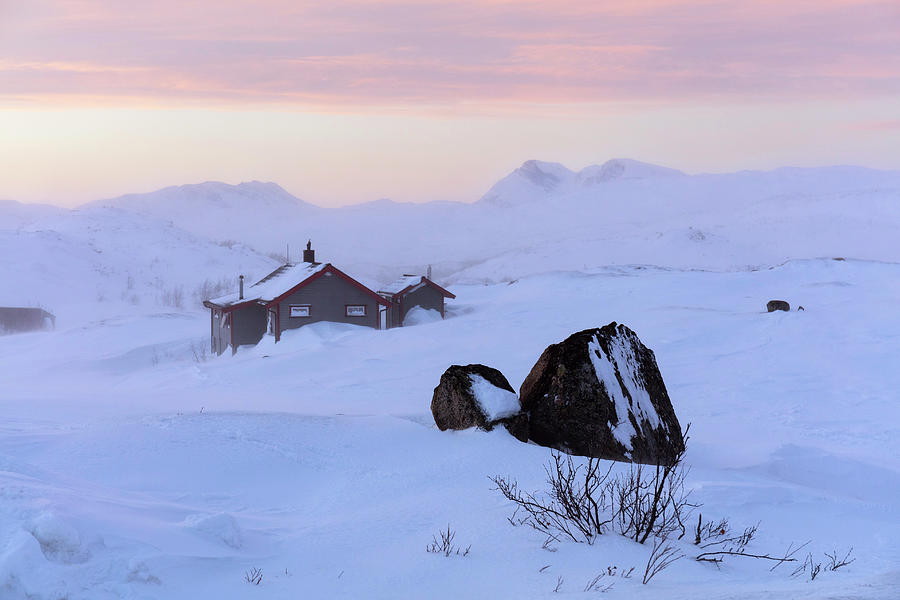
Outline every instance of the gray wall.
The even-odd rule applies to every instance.
[[[405,295],[401,298],[399,309],[399,320],[395,323],[402,323],[405,319],[407,312],[416,306],[420,306],[425,309],[436,310],[443,314],[444,296],[428,284],[419,289],[411,292]]]
[[[0,307],[0,334],[32,331],[52,328],[56,318],[45,310],[38,308]]]
[[[326,273],[294,293],[279,303],[281,330],[295,329],[307,324],[324,321],[347,323],[378,328],[378,304],[373,297],[335,274],[330,275]],[[310,304],[310,317],[290,317],[290,308],[291,304]],[[346,317],[345,312],[346,304],[366,305],[366,317]]]
[[[242,345],[252,344],[254,345],[258,343],[266,332],[267,320],[266,307],[255,303],[250,305],[236,309],[232,314],[232,341],[235,347]]]
[[[266,331],[267,318],[265,308],[257,304],[251,304],[244,307],[238,308],[231,311],[231,327],[223,326],[222,310],[210,309],[211,319],[211,351],[217,354],[222,354],[229,345],[234,344],[233,351],[235,351],[237,346],[248,344],[255,344],[259,342]]]

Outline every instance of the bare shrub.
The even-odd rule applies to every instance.
[[[210,352],[209,347],[205,344],[192,341],[191,344],[191,350],[194,362],[199,363],[208,361],[210,357]]]
[[[608,480],[613,464],[603,471],[601,459],[590,458],[585,465],[576,464],[572,456],[554,452],[550,462],[545,468],[549,490],[545,492],[527,492],[520,489],[516,481],[499,476],[491,478],[499,491],[516,506],[511,523],[520,510],[525,514],[517,520],[519,524],[527,524],[537,530],[554,538],[561,535],[574,541],[592,543],[597,536],[603,534],[612,519]]]
[[[739,534],[734,533],[727,519],[722,519],[717,522],[704,525],[702,521],[702,513],[698,517],[698,521],[694,543],[703,549],[712,548],[740,554],[744,551],[757,532],[760,523],[746,528]]]
[[[245,581],[253,585],[258,585],[261,583],[263,576],[261,569],[255,567],[245,572],[244,577]]]
[[[836,550],[831,553],[824,553],[828,560],[825,565],[826,570],[835,571],[854,562],[856,558],[850,558],[854,549],[851,547],[846,553],[843,558],[838,558],[839,554]]]
[[[218,280],[206,279],[193,290],[192,297],[194,302],[200,304],[205,300],[221,296],[236,291],[238,287],[238,280],[234,277],[224,277]],[[244,279],[253,279],[249,275]]]
[[[499,476],[491,478],[497,490],[516,505],[515,513],[509,519],[512,524],[526,524],[547,535],[565,537],[577,542],[591,543],[611,528],[642,544],[651,536],[666,537],[679,530],[679,539],[686,533],[684,522],[696,505],[689,501],[690,491],[685,489],[686,470],[682,468],[682,452],[671,465],[646,466],[633,464],[627,473],[610,477],[614,464],[611,460],[605,469],[604,460],[589,457],[586,463],[578,463],[570,455],[554,452],[549,464],[545,466],[548,490],[544,492],[527,492],[519,488],[516,481]]]
[[[682,552],[676,547],[670,544],[665,536],[653,539],[653,545],[642,579],[642,583],[646,584],[653,579],[653,577],[684,556]]]
[[[698,523],[696,528],[694,545],[700,545],[705,542],[721,538],[727,534],[730,529],[729,521],[724,518],[717,522],[712,522],[702,523],[702,513],[698,515]]]
[[[795,562],[798,560],[793,556],[800,550],[810,543],[807,542],[795,548],[792,542],[788,547],[785,552],[779,555],[763,554],[755,554],[747,552],[742,548],[733,550],[713,550],[701,553],[694,557],[697,562],[709,562],[719,566],[727,556],[735,556],[772,561],[776,563],[769,569],[773,571],[781,565],[787,562]],[[749,528],[755,533],[756,526]]]
[[[616,507],[614,524],[620,533],[642,544],[651,536],[667,538],[678,531],[678,540],[686,534],[685,520],[697,505],[689,501],[691,490],[685,490],[685,481],[688,471],[683,466],[683,452],[677,456],[672,464],[647,467],[643,465],[633,465],[628,473],[615,479],[611,489]]]
[[[587,583],[583,591],[587,592],[594,591],[603,593],[608,591],[613,588],[617,579],[630,579],[635,569],[634,566],[627,570],[620,570],[615,566],[607,566],[606,570],[602,571]]]
[[[162,291],[160,298],[160,303],[164,306],[173,307],[181,310],[184,306],[184,290],[182,286],[177,286]]]
[[[820,572],[822,567],[821,563],[816,562],[813,557],[812,553],[809,553],[803,563],[800,564],[791,574],[792,577],[797,577],[807,575],[810,581],[814,581]]]
[[[437,535],[433,536],[432,542],[426,546],[426,552],[438,554],[442,554],[446,557],[454,555],[468,556],[472,545],[467,546],[464,550],[453,544],[455,533],[448,524],[446,531],[441,530]]]

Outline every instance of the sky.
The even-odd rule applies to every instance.
[[[0,0],[0,198],[73,206],[94,199],[200,181],[274,180],[302,199],[323,205],[341,205],[388,197],[397,201],[476,200],[496,181],[527,159],[559,161],[574,169],[624,156],[698,173],[846,163],[900,170],[900,3],[895,0],[571,0],[402,0],[260,1],[232,0],[28,0]]]

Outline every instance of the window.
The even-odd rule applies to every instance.
[[[365,317],[367,313],[366,312],[366,305],[346,305],[345,310],[345,315],[348,317]]]
[[[290,318],[306,318],[310,317],[310,305],[290,305]]]

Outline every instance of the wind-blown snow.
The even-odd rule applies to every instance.
[[[896,348],[900,333],[899,173],[843,168],[609,179],[586,185],[542,163],[548,186],[528,184],[529,198],[506,197],[496,204],[369,205],[336,210],[264,211],[251,195],[217,210],[222,236],[244,235],[232,244],[204,234],[204,213],[187,208],[169,221],[125,208],[50,211],[0,203],[0,303],[43,303],[57,314],[57,331],[0,336],[0,597],[71,600],[234,598],[548,597],[576,594],[607,565],[644,569],[651,549],[614,535],[592,546],[562,543],[553,555],[541,548],[544,538],[506,521],[511,510],[486,478],[498,474],[514,476],[525,490],[543,489],[550,450],[514,440],[506,431],[442,433],[435,428],[428,403],[447,365],[481,363],[499,368],[515,386],[525,378],[544,347],[578,331],[616,321],[630,326],[654,350],[679,421],[692,423],[687,485],[707,518],[727,518],[737,528],[763,522],[751,549],[771,553],[805,540],[815,559],[853,546],[857,562],[809,581],[752,561],[726,562],[721,570],[683,558],[643,587],[639,577],[616,581],[609,598],[896,598],[900,557],[900,440]],[[435,280],[455,293],[443,321],[385,331],[320,322],[217,358],[209,354],[209,313],[188,302],[204,279],[262,276],[281,263],[260,253],[299,247],[311,236],[318,259],[380,284],[434,264]],[[470,556],[445,558],[424,552],[424,546],[449,523]],[[639,379],[629,377],[627,351],[610,350],[626,389],[646,418]],[[782,298],[807,310],[767,314],[765,302]],[[163,292],[181,287],[187,297],[182,308],[161,303]],[[263,582],[251,589],[242,576],[253,566],[263,569]]]
[[[472,373],[470,377],[472,393],[488,422],[516,415],[520,412],[520,403],[518,397],[515,393],[495,386],[483,377]]]
[[[406,313],[403,320],[403,325],[406,326],[421,325],[441,321],[442,319],[440,312],[434,309],[426,309],[420,306],[415,306]]]
[[[658,416],[638,370],[638,363],[630,343],[620,332],[610,340],[610,356],[605,354],[596,336],[588,343],[588,353],[598,380],[602,383],[615,407],[617,422],[610,424],[614,438],[630,452],[633,448],[631,439],[637,434],[628,414],[633,414],[638,425],[647,420],[653,429],[660,426],[661,421]],[[622,385],[626,388],[623,392]]]

